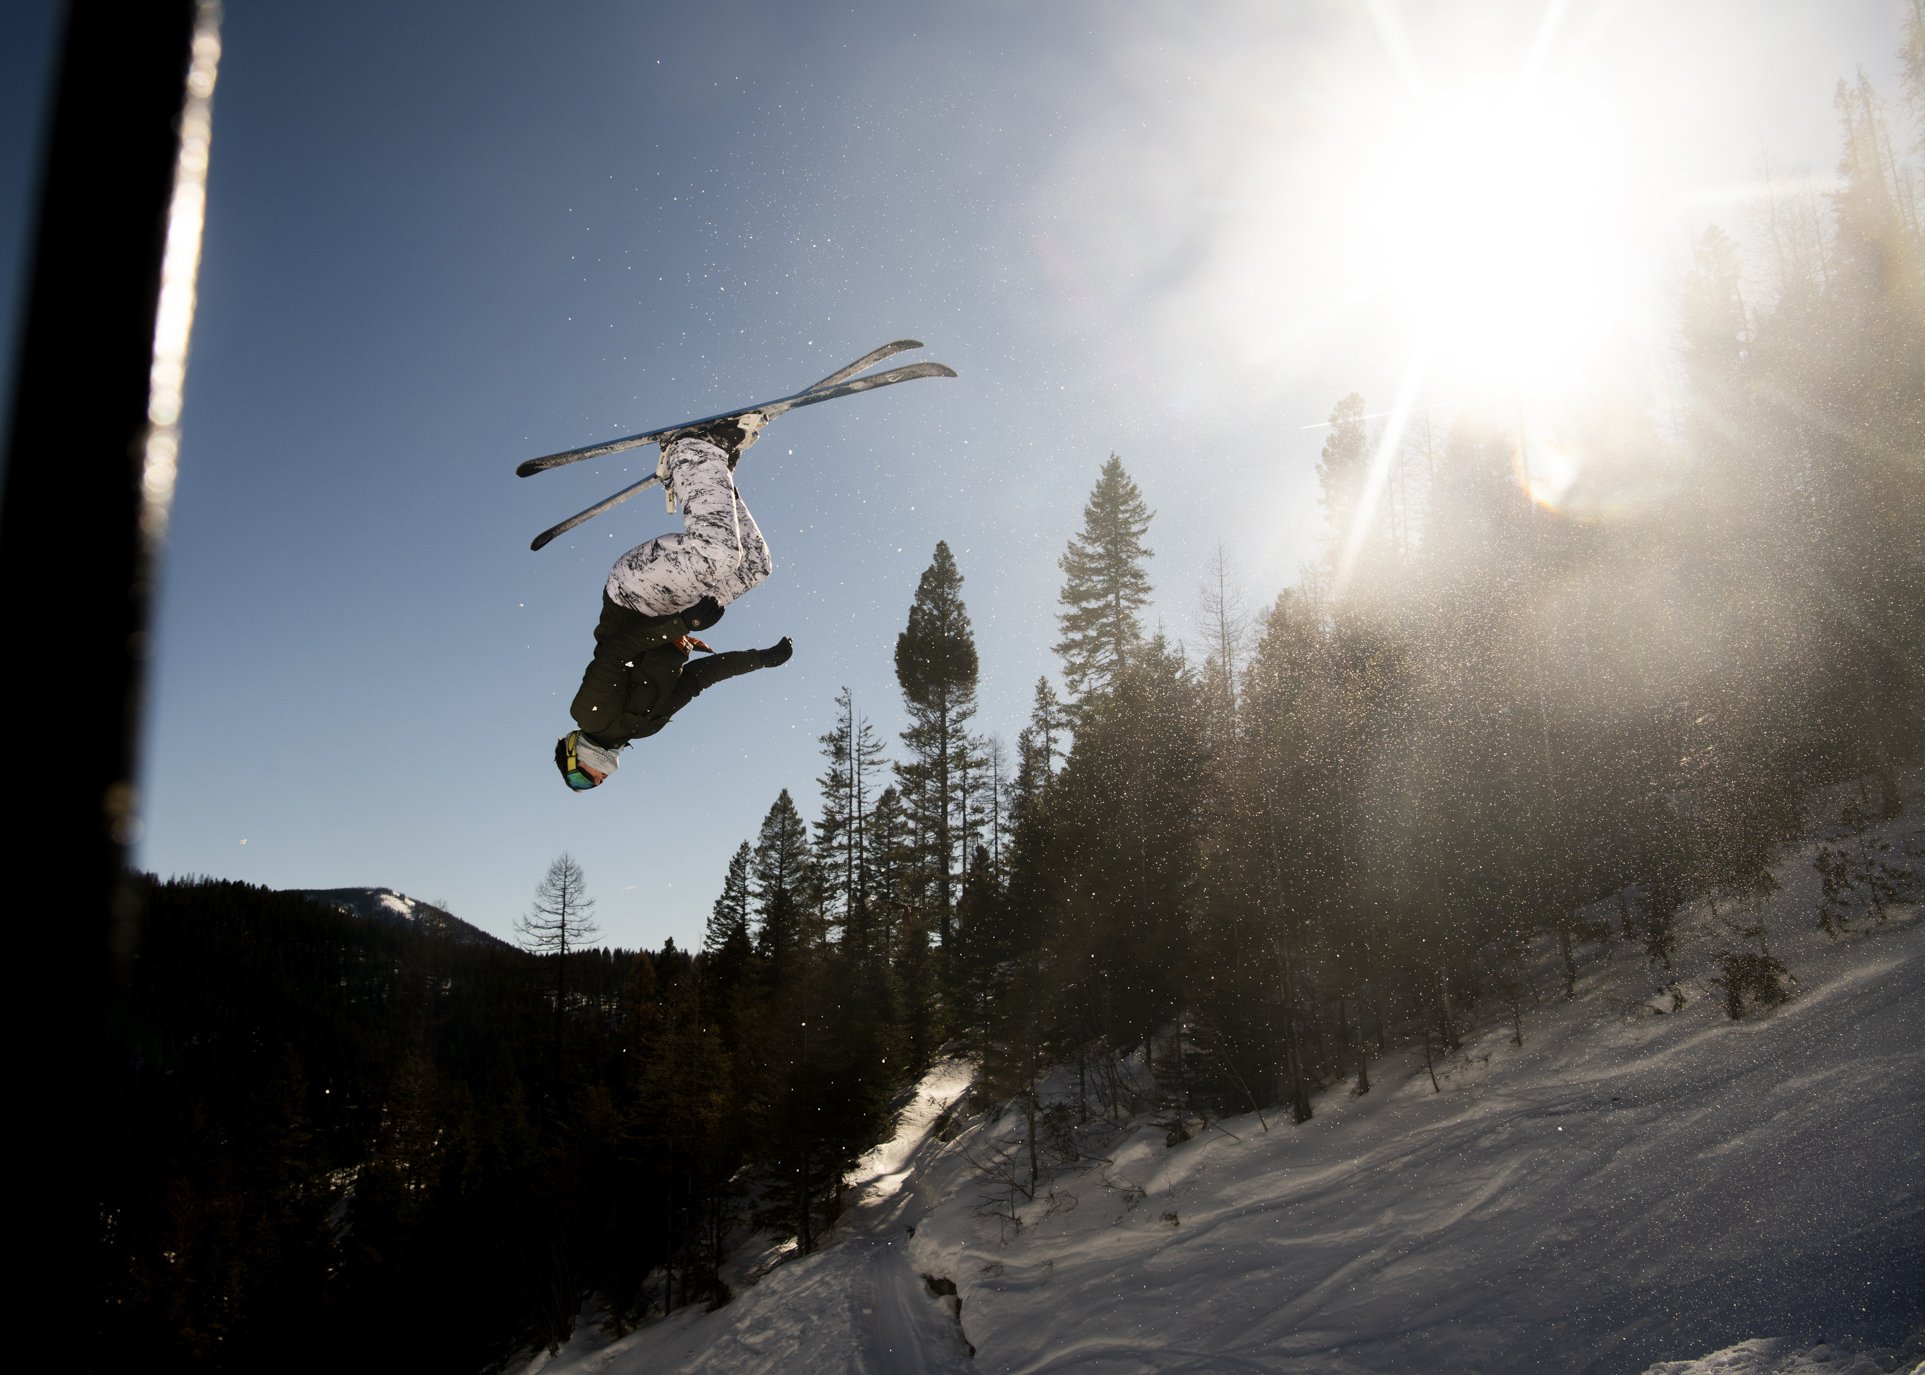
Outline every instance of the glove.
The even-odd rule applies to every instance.
[[[722,618],[725,608],[713,595],[706,595],[681,613],[684,624],[693,632],[710,628]]]
[[[759,666],[765,668],[783,665],[793,656],[793,644],[791,638],[786,636],[775,645],[756,651],[760,661]]]

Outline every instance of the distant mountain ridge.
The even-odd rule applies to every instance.
[[[442,934],[462,943],[474,945],[495,945],[512,948],[508,943],[460,919],[443,909],[385,888],[339,888],[327,890],[286,890],[291,893],[367,920],[408,927],[430,933]]]

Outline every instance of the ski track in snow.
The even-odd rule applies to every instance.
[[[635,1359],[600,1367],[610,1373],[677,1370],[689,1375],[785,1375],[797,1371],[838,1370],[854,1375],[956,1375],[973,1369],[955,1323],[949,1320],[910,1267],[902,1247],[885,1237],[855,1234],[811,1256],[789,1262],[728,1306],[729,1317],[707,1347],[672,1366],[638,1350]]]
[[[962,1291],[985,1371],[1042,1372],[1365,1371],[1640,1371],[1656,1356],[1708,1350],[1761,1332],[1828,1332],[1865,1313],[1867,1334],[1894,1344],[1925,1324],[1925,1090],[1917,1041],[1925,965],[1917,926],[1876,936],[1879,958],[1768,1017],[1735,1026],[1716,1016],[1677,1017],[1677,1039],[1653,1055],[1589,1047],[1554,1026],[1530,1028],[1512,1074],[1549,1070],[1555,1080],[1432,1095],[1421,1068],[1400,1086],[1379,1078],[1383,1099],[1319,1104],[1320,1117],[1298,1129],[1275,1122],[1265,1136],[1252,1117],[1229,1124],[1246,1145],[1204,1140],[1167,1152],[1158,1133],[1138,1133],[1110,1172],[1145,1189],[1145,1201],[1113,1222],[1109,1245],[1040,1217],[1009,1252],[1053,1250],[1048,1286],[1009,1285],[993,1272]],[[1050,1290],[1081,1330],[1121,1334],[1067,1348],[1049,1344],[1037,1296]],[[1151,1227],[1167,1209],[1180,1217],[1174,1227]]]
[[[1522,1048],[1505,1025],[1481,1026],[1437,1068],[1445,1090],[1434,1094],[1420,1057],[1373,1065],[1374,1091],[1361,1099],[1339,1085],[1318,1096],[1313,1120],[1293,1126],[1285,1113],[1231,1118],[1174,1149],[1143,1123],[1102,1145],[1106,1163],[1056,1170],[1008,1237],[980,1208],[989,1186],[967,1161],[1015,1120],[963,1119],[939,1142],[930,1126],[967,1083],[956,1065],[926,1080],[897,1137],[866,1158],[854,1207],[818,1253],[779,1264],[714,1315],[678,1315],[598,1350],[572,1348],[529,1368],[550,1375],[944,1375],[965,1370],[1006,1375],[1403,1375],[1540,1375],[1872,1375],[1910,1368],[1925,1351],[1925,926],[1918,907],[1898,910],[1883,928],[1833,942],[1811,929],[1810,845],[1779,866],[1785,887],[1768,909],[1774,950],[1800,980],[1792,1003],[1733,1024],[1707,978],[1729,937],[1702,919],[1679,948],[1683,1011],[1655,1014],[1657,974],[1633,953],[1587,961],[1576,1002],[1546,994],[1526,1015]],[[951,1279],[958,1297],[936,1299],[922,1274]],[[1890,829],[1923,850],[1915,820]]]

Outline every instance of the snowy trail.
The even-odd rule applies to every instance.
[[[958,1325],[944,1314],[914,1271],[902,1247],[887,1239],[866,1238],[848,1242],[850,1254],[846,1259],[858,1310],[858,1362],[850,1367],[870,1375],[948,1375],[974,1369]]]
[[[831,1375],[958,1375],[974,1369],[959,1329],[912,1269],[903,1247],[886,1237],[856,1235],[831,1243],[815,1254],[780,1267],[719,1312],[691,1326],[684,1336],[705,1333],[702,1350],[665,1352],[655,1335],[673,1335],[679,1325],[673,1322],[641,1332],[603,1353],[596,1364],[548,1367],[549,1375],[565,1370],[593,1370],[608,1375],[650,1375],[672,1371],[687,1375]]]

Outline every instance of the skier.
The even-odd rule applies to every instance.
[[[787,662],[794,649],[788,636],[767,649],[715,653],[694,634],[717,623],[728,605],[763,581],[773,568],[766,542],[734,486],[733,471],[741,452],[753,443],[763,418],[750,414],[671,434],[660,441],[662,486],[683,505],[684,531],[655,537],[619,557],[604,587],[594,655],[569,710],[578,727],[556,741],[555,763],[571,790],[597,788],[617,769],[619,752],[634,740],[658,733],[674,714],[709,686],[731,677]],[[690,664],[694,649],[713,655]]]

